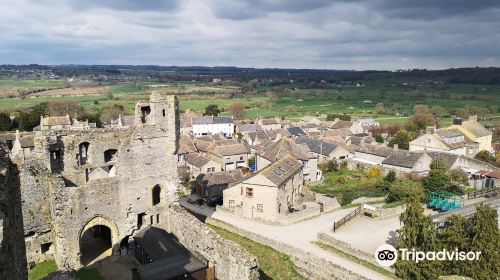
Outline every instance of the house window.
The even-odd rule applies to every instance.
[[[243,195],[243,187],[240,187],[241,193],[239,194]]]
[[[263,212],[263,204],[257,204],[257,209],[256,207],[257,211],[258,212]]]
[[[243,156],[242,157],[241,155],[240,160],[243,160]]]
[[[431,139],[429,139],[431,138],[427,139],[427,141],[430,145],[431,142]]]
[[[233,200],[229,200],[229,207],[235,207],[235,201]]]
[[[253,188],[246,188],[246,197],[253,198]]]

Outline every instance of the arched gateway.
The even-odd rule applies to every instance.
[[[96,261],[112,255],[113,248],[113,244],[117,244],[119,235],[117,225],[107,218],[100,216],[96,216],[88,221],[81,230],[79,235],[80,259],[81,264],[85,266],[91,264]]]

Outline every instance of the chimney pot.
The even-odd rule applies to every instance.
[[[399,150],[398,149],[398,144],[394,144],[393,149],[395,151]]]

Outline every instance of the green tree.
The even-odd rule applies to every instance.
[[[467,223],[466,219],[461,216],[457,215],[451,215],[447,220],[447,226],[444,230],[439,233],[439,238],[441,245],[445,248],[450,251],[454,251],[456,248],[460,251],[469,251],[468,247],[469,247],[468,233],[466,232]],[[448,261],[444,266],[444,275],[464,275],[466,271],[463,261]]]
[[[408,132],[404,130],[401,129],[395,134],[387,146],[392,147],[396,144],[397,144],[399,149],[409,150],[409,143],[411,140],[411,138]]]
[[[476,154],[474,158],[482,161],[489,162],[495,162],[496,160],[496,158],[489,152],[485,150],[482,150]]]
[[[432,115],[428,114],[418,114],[409,118],[406,124],[406,128],[408,131],[419,132],[426,129],[428,125],[429,126],[433,126],[438,124],[436,120]]]
[[[476,212],[471,219],[470,232],[470,242],[469,249],[473,252],[482,252],[478,261],[467,262],[467,275],[479,280],[492,279],[493,275],[500,276],[500,233],[498,227],[497,212],[495,208],[482,204],[476,208]]]
[[[221,111],[218,107],[218,105],[214,104],[209,104],[208,107],[207,105],[203,114],[203,116],[218,116],[221,112]]]
[[[377,133],[378,134],[374,134],[373,136],[376,142],[379,143],[383,143],[384,141],[384,137],[383,139],[382,135]]]
[[[9,131],[11,128],[11,120],[9,115],[5,113],[1,112],[0,115],[0,131]]]
[[[39,125],[40,125],[40,116],[45,116],[47,113],[47,102],[42,102],[30,108],[29,110],[20,112],[19,117],[19,127],[21,130],[30,131],[35,127]]]
[[[389,190],[389,194],[387,198],[387,202],[398,201],[406,201],[409,197],[413,195],[417,197],[417,198],[421,200],[425,197],[423,188],[420,184],[407,178],[403,177],[390,185]]]
[[[447,166],[443,162],[439,160],[433,160],[431,164],[431,169],[427,177],[423,180],[423,184],[426,190],[430,192],[440,191],[444,191],[448,190],[451,183],[451,180],[448,174]]]
[[[124,115],[124,108],[122,105],[116,104],[112,104],[106,106],[101,109],[99,118],[102,124],[110,124],[112,120],[117,120],[120,115]]]
[[[391,170],[390,170],[386,176],[384,177],[384,181],[391,183],[394,183],[395,182],[397,178],[396,179],[396,175],[395,171]]]
[[[443,117],[447,113],[445,109],[442,107],[437,105],[430,107],[430,112],[435,118],[439,118]]]
[[[404,225],[398,230],[399,238],[396,248],[400,248],[415,249],[419,251],[432,251],[436,249],[438,243],[437,236],[437,232],[434,224],[429,216],[424,215],[424,210],[421,204],[418,196],[413,195],[409,197],[406,210],[400,215],[400,220]],[[428,261],[424,261],[417,263],[411,260],[404,260],[399,259],[394,266],[396,275],[403,279],[415,279],[420,280],[435,279],[442,274],[441,267],[439,263]]]
[[[429,114],[430,110],[428,105],[422,104],[418,104],[413,107],[414,114]]]

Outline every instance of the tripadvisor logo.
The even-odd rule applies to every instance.
[[[400,248],[399,251],[396,248],[389,244],[383,244],[377,248],[375,254],[375,258],[378,264],[382,266],[392,266],[397,260],[399,255],[401,260],[409,260],[418,263],[425,260],[435,261],[433,260],[444,261],[453,261],[451,260],[460,261],[475,261],[480,259],[481,252],[474,252],[470,251],[468,252],[460,251],[457,249],[450,251],[446,249],[443,249],[439,251],[431,251],[425,252],[421,251],[417,251],[414,249]]]

